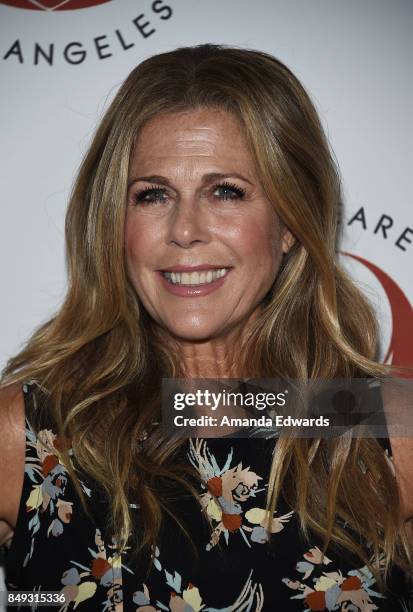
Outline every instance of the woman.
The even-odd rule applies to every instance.
[[[69,283],[66,299],[55,316],[36,331],[24,350],[9,362],[4,372],[0,415],[3,440],[0,453],[3,470],[0,515],[9,549],[6,553],[6,579],[9,590],[53,590],[66,594],[61,610],[364,610],[403,610],[408,604],[408,574],[412,566],[406,523],[413,515],[411,442],[407,439],[380,440],[345,436],[331,439],[205,439],[198,437],[176,442],[159,428],[161,378],[365,378],[382,376],[387,370],[375,360],[378,333],[370,307],[337,263],[335,253],[340,180],[314,107],[297,78],[280,62],[264,52],[204,44],[150,57],[132,71],[107,111],[82,164],[71,196],[66,225]],[[383,387],[385,411],[394,403],[394,393]]]

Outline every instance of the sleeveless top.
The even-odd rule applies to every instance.
[[[327,549],[324,558],[321,552],[322,541],[314,534],[309,544],[300,534],[296,513],[280,498],[270,529],[264,527],[266,493],[274,441],[263,438],[190,438],[182,448],[186,458],[201,474],[200,500],[188,495],[175,500],[174,511],[183,522],[195,544],[198,555],[194,556],[188,539],[167,514],[158,544],[152,554],[149,571],[126,550],[120,555],[106,527],[106,503],[97,485],[79,474],[80,483],[91,510],[91,518],[84,512],[61,455],[65,441],[58,437],[51,424],[35,430],[33,426],[40,391],[33,381],[23,386],[26,422],[26,452],[24,482],[14,537],[5,552],[5,580],[8,591],[58,591],[65,594],[66,602],[57,608],[62,612],[78,611],[185,612],[276,611],[407,612],[413,610],[412,581],[394,565],[388,590],[383,593],[378,589],[374,577],[365,565],[344,550],[334,547]],[[141,521],[139,505],[132,505],[137,530]],[[389,439],[382,439],[382,446],[391,462]],[[203,517],[206,512],[212,524],[212,530]]]

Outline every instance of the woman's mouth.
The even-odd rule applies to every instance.
[[[219,269],[189,272],[162,272],[163,276],[173,285],[193,286],[208,284],[226,275],[230,268],[221,268]]]
[[[163,287],[173,294],[182,297],[194,297],[206,295],[222,286],[233,267],[224,267],[220,268],[200,269],[192,271],[175,271],[170,269],[166,271],[158,270],[157,272],[161,280]]]

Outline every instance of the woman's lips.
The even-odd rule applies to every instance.
[[[229,268],[232,266],[218,265],[214,265],[206,263],[194,266],[177,264],[168,268],[159,269],[163,272],[184,272],[201,271],[216,270],[224,268]]]
[[[181,285],[172,283],[165,278],[161,271],[157,270],[156,273],[159,277],[162,284],[165,289],[174,295],[185,297],[199,297],[207,295],[222,286],[233,268],[229,268],[225,275],[212,281],[211,282],[197,285]]]

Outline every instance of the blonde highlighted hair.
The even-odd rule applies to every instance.
[[[249,377],[287,377],[292,379],[380,376],[387,372],[376,360],[378,336],[376,323],[370,305],[336,261],[337,229],[341,193],[339,173],[315,108],[303,86],[285,65],[267,53],[222,45],[204,44],[155,55],[140,63],[127,77],[101,121],[81,165],[70,198],[66,221],[68,288],[64,302],[56,314],[35,332],[23,350],[9,361],[3,373],[2,385],[34,379],[48,391],[49,406],[61,436],[70,437],[77,462],[106,490],[111,508],[110,522],[122,548],[127,544],[132,527],[129,503],[136,500],[141,506],[145,529],[137,548],[151,547],[156,541],[164,512],[173,512],[158,482],[174,481],[196,494],[183,467],[170,461],[178,447],[157,430],[148,438],[144,453],[138,443],[141,434],[159,417],[161,377],[183,377],[180,359],[163,345],[155,327],[131,285],[125,265],[124,232],[129,165],[136,138],[145,123],[161,113],[185,112],[199,107],[218,108],[234,114],[243,125],[263,189],[277,214],[297,240],[285,258],[254,326],[238,353],[239,371]],[[380,583],[394,562],[407,571],[411,562],[396,483],[377,440],[342,437],[338,439],[280,439],[275,447],[267,504],[273,510],[281,493],[296,510],[303,535],[313,531],[323,538],[325,551],[331,542],[344,547],[369,565]],[[371,558],[360,544],[359,534],[371,544]]]

